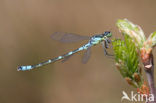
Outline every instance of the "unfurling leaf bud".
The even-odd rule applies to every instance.
[[[128,20],[126,19],[122,20],[118,20],[116,26],[117,24],[117,26],[122,33],[128,35],[136,42],[139,47],[142,47],[145,40],[146,39],[142,29],[141,28],[141,27],[135,24],[134,24]]]

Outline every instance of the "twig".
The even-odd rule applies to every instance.
[[[144,68],[147,78],[150,89],[151,95],[152,93],[154,97],[154,101],[152,102],[147,102],[150,103],[156,103],[156,97],[155,99],[156,95],[155,89],[154,78],[154,61],[153,63],[154,60],[152,52],[152,48],[147,49],[149,50],[142,48],[141,51],[141,56],[142,62],[144,66]]]

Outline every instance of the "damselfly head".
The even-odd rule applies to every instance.
[[[109,31],[105,31],[103,35],[102,33],[103,36],[111,37],[112,35],[113,34]]]

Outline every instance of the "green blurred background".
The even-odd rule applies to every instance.
[[[40,62],[60,55],[77,48],[87,41],[77,43],[65,44],[60,43],[51,39],[50,35],[54,32],[58,31],[63,32],[76,33],[82,35],[92,35],[96,33],[101,33],[107,30],[112,30],[114,37],[121,37],[115,25],[117,19],[121,19],[126,18],[142,27],[147,36],[156,29],[156,0],[0,0],[0,66],[0,103],[120,103],[123,89],[128,93],[132,90],[136,90],[128,85],[118,72],[114,65],[114,60],[108,57],[104,56],[103,50],[100,44],[92,49],[92,55],[88,63],[84,65],[80,62],[84,52],[77,54],[64,63],[58,62],[31,71],[19,72],[17,71],[17,67],[21,65],[35,64]],[[123,103],[128,103],[128,101],[124,101]]]

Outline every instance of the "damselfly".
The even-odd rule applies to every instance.
[[[65,33],[57,32],[52,35],[52,39],[57,40],[64,43],[74,42],[82,40],[89,40],[87,41],[89,42],[84,45],[78,48],[63,55],[56,57],[52,59],[50,59],[44,62],[34,65],[20,66],[18,69],[18,71],[24,71],[29,70],[43,66],[47,64],[49,64],[59,60],[61,60],[65,61],[74,54],[80,51],[85,50],[86,50],[84,56],[82,60],[83,63],[86,63],[88,60],[90,56],[91,51],[91,47],[101,43],[103,48],[104,48],[104,51],[105,55],[109,55],[108,54],[106,50],[107,49],[109,44],[112,41],[109,39],[112,35],[113,34],[109,31],[107,31],[101,34],[97,34],[91,37],[87,36],[82,36],[75,34],[69,33]]]

